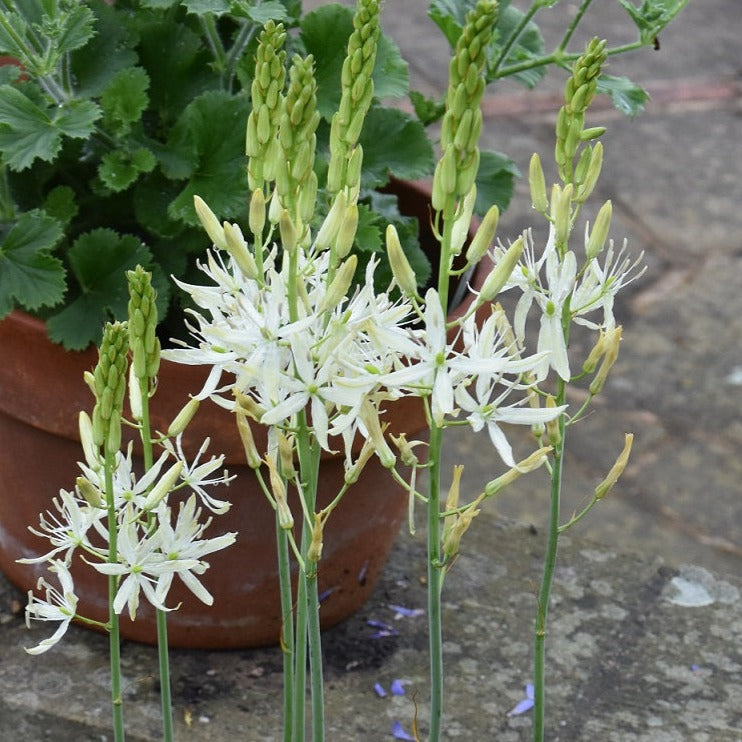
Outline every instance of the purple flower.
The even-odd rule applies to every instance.
[[[394,679],[391,684],[391,690],[392,694],[397,696],[401,696],[405,695],[404,685],[408,683],[409,681],[402,680],[398,679]]]
[[[388,694],[387,693],[383,686],[378,682],[373,685],[374,690],[378,697],[382,698],[386,696]]]
[[[375,632],[369,637],[373,639],[398,635],[398,631],[388,624],[384,622],[373,619],[370,619],[365,622],[370,626],[379,630]]]
[[[405,740],[415,742],[415,738],[407,733],[403,728],[401,722],[395,721],[392,728],[392,734],[395,739],[401,740]]]
[[[395,619],[414,617],[416,617],[424,614],[424,610],[419,608],[414,609],[408,608],[404,606],[393,604],[389,604],[389,608],[395,611]]]
[[[507,716],[513,716],[522,714],[531,709],[534,705],[534,688],[533,684],[528,684],[525,686],[526,698],[522,700],[512,709],[508,712]]]

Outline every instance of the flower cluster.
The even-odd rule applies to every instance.
[[[72,490],[61,490],[51,509],[41,514],[38,527],[29,530],[50,542],[51,550],[40,556],[18,560],[30,564],[46,562],[59,581],[61,590],[53,587],[42,577],[38,586],[45,589],[45,599],[30,593],[25,618],[61,622],[55,633],[28,651],[38,654],[58,643],[73,619],[97,623],[78,614],[73,575],[76,556],[110,579],[116,587],[111,609],[118,616],[127,606],[130,619],[135,620],[141,594],[159,610],[168,611],[167,596],[176,575],[198,599],[210,605],[213,598],[199,579],[209,566],[204,557],[235,542],[234,532],[206,538],[205,534],[212,518],[202,518],[203,507],[217,515],[226,512],[231,505],[207,493],[209,486],[228,484],[229,478],[223,470],[224,456],[205,458],[208,439],[190,462],[184,454],[180,433],[170,437],[162,434],[157,442],[163,451],[140,477],[135,472],[131,443],[125,453],[118,448],[129,343],[136,358],[140,350],[135,327],[129,332],[125,324],[107,327],[99,364],[87,379],[97,399],[92,418],[85,411],[79,414],[79,428],[85,461],[78,463],[81,471]],[[135,368],[132,364],[131,408],[141,410],[136,419],[142,418],[142,402]],[[191,492],[176,504],[174,492]],[[150,362],[154,373],[159,359]],[[142,279],[139,272],[129,280]],[[147,373],[141,376],[148,388]],[[110,394],[111,383],[117,394]]]

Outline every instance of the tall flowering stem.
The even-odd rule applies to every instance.
[[[151,282],[151,275],[138,265],[135,270],[127,272],[130,299],[128,305],[129,344],[132,356],[129,391],[132,409],[140,430],[145,471],[149,471],[154,463],[154,450],[151,430],[149,401],[155,390],[160,360],[160,343],[156,333],[158,318],[155,292]],[[167,611],[156,607],[156,621],[163,742],[173,742],[173,716],[168,647]]]
[[[441,138],[441,156],[434,175],[432,206],[436,212],[436,224],[442,228],[438,280],[438,296],[441,312],[446,316],[453,259],[460,248],[453,238],[457,218],[468,224],[472,213],[466,202],[473,190],[479,163],[478,141],[482,126],[481,100],[485,87],[484,72],[487,48],[491,40],[497,16],[497,2],[481,0],[469,14],[449,67],[449,82]],[[441,601],[444,560],[442,556],[441,531],[440,471],[443,437],[442,422],[430,419],[429,477],[427,511],[427,546],[430,696],[429,739],[434,742],[440,738],[443,707],[444,681]]]
[[[128,334],[126,325],[121,323],[106,325],[99,353],[99,360],[90,380],[96,400],[92,418],[92,431],[95,446],[102,447],[104,454],[104,490],[109,538],[108,563],[114,565],[117,561],[117,518],[113,480],[115,468],[115,457],[121,443],[121,418],[126,385]],[[111,573],[108,578],[109,630],[109,650],[114,740],[118,742],[124,739],[123,704],[121,680],[120,636],[119,619],[113,605],[118,591],[119,577]]]

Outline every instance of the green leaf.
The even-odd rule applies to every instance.
[[[63,310],[51,316],[46,323],[52,340],[63,343],[66,348],[80,350],[99,340],[104,323],[112,319],[124,320],[127,314],[128,292],[125,272],[135,268],[138,263],[147,268],[151,262],[151,253],[141,241],[132,235],[120,235],[111,229],[97,229],[78,238],[68,252],[68,259],[77,284],[71,288],[72,299]]]
[[[0,147],[7,165],[14,170],[21,170],[30,166],[35,159],[50,161],[55,157],[61,146],[61,133],[53,126],[48,114],[18,90],[8,85],[3,85],[0,89]]]
[[[191,13],[198,15],[212,14],[221,15],[230,11],[230,0],[182,0],[182,5]]]
[[[337,109],[341,98],[341,72],[347,49],[348,39],[353,30],[353,12],[350,8],[329,3],[306,15],[301,23],[300,38],[307,52],[313,54],[315,59],[315,77],[318,85],[317,107],[323,117],[329,120]],[[376,61],[372,77],[374,84],[374,93],[376,98],[399,98],[407,94],[409,83],[407,66],[397,45],[383,33],[379,39]]]
[[[624,114],[633,116],[643,111],[646,103],[649,99],[649,93],[626,77],[619,77],[602,74],[598,77],[597,92],[610,95],[614,106]]]
[[[140,0],[141,7],[148,8],[158,10],[165,10],[180,2],[180,0]]]
[[[65,287],[65,272],[61,262],[49,254],[63,236],[62,227],[58,221],[39,209],[21,214],[9,229],[0,228],[0,317],[5,316],[17,304],[29,310],[35,310],[42,306],[53,306],[62,300]]]
[[[100,118],[102,112],[99,106],[90,100],[72,100],[57,109],[52,123],[60,129],[63,134],[72,138],[86,139],[94,130],[96,121]]]
[[[193,195],[200,195],[221,218],[234,218],[244,213],[247,202],[246,162],[244,152],[244,134],[249,108],[246,96],[234,96],[222,91],[211,91],[201,95],[187,107],[173,129],[170,145],[177,152],[187,151],[195,157],[195,167],[189,181],[174,201],[170,205],[168,211],[170,217],[193,226],[199,224],[193,205]]]
[[[544,42],[539,28],[533,21],[529,21],[514,44],[508,52],[504,60],[498,65],[498,69],[535,60],[544,55]],[[489,72],[502,53],[504,46],[522,22],[525,14],[516,8],[510,6],[499,9],[496,32],[491,49]],[[528,88],[534,88],[543,78],[546,72],[546,67],[542,65],[515,73],[510,76],[521,84]],[[488,74],[488,82],[494,79]]]
[[[387,184],[390,173],[401,179],[417,179],[432,173],[434,162],[434,154],[432,146],[421,123],[403,111],[375,106],[370,109],[361,133],[360,140],[364,152],[362,177],[364,187],[372,187]]]
[[[0,52],[5,53],[17,58],[21,59],[25,58],[26,52],[25,47],[17,40],[25,38],[27,31],[27,24],[21,15],[15,12],[8,12],[4,11],[3,15],[6,23],[0,23]]]
[[[416,115],[423,125],[426,126],[441,119],[445,112],[445,96],[438,99],[429,98],[417,91],[410,91],[409,98],[413,105]]]
[[[165,178],[159,170],[139,180],[134,189],[133,200],[134,212],[137,222],[150,233],[160,238],[173,238],[183,231],[183,224],[168,217],[168,207],[181,190],[182,184]]]
[[[653,43],[660,32],[664,29],[686,4],[689,0],[644,0],[638,9],[630,0],[619,0],[632,19],[639,30],[640,38],[645,44]]]
[[[9,167],[14,170],[21,170],[30,166],[35,159],[51,161],[59,151],[63,134],[75,138],[85,138],[93,131],[94,123],[100,113],[98,106],[90,101],[73,100],[61,107],[50,107],[44,110],[21,91],[9,85],[0,86],[0,148]]]
[[[147,73],[142,67],[131,67],[118,72],[102,94],[100,101],[106,121],[122,134],[129,133],[132,124],[138,122],[149,103],[148,90],[150,81]]]
[[[231,4],[231,12],[240,17],[245,17],[262,26],[269,21],[281,22],[289,20],[290,17],[286,7],[282,3],[275,0],[266,0],[258,4],[244,0],[234,0]]]
[[[475,212],[482,215],[493,205],[497,205],[501,212],[507,209],[514,192],[515,178],[520,176],[520,172],[513,161],[503,153],[491,151],[481,151],[480,156],[480,165],[476,180],[477,194],[475,205]]]
[[[68,186],[57,186],[48,193],[43,204],[43,209],[45,213],[58,221],[63,227],[67,227],[73,218],[77,215],[79,210],[75,200],[75,194],[73,189]]]
[[[56,56],[58,57],[83,47],[94,34],[94,16],[90,8],[83,5],[78,6],[59,15],[61,30],[54,47]]]
[[[118,150],[104,154],[98,172],[99,177],[109,190],[117,192],[124,190],[134,183],[141,173],[147,173],[152,171],[156,164],[156,158],[147,148],[140,148],[130,152],[123,150]]]
[[[119,71],[136,64],[137,55],[134,49],[138,40],[136,35],[122,21],[121,12],[103,2],[97,2],[95,6],[96,22],[96,33],[83,47],[71,53],[71,67],[78,95],[90,97],[100,96]]]

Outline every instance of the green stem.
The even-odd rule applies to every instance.
[[[284,742],[291,742],[292,737],[291,732],[293,713],[293,666],[295,649],[294,636],[292,591],[291,581],[288,535],[280,526],[276,515],[276,529],[282,621],[281,625],[282,639],[281,643],[283,654],[283,716]]]
[[[16,216],[16,212],[10,189],[7,171],[7,167],[0,161],[0,222],[10,222],[14,220]]]
[[[528,24],[538,11],[543,6],[536,0],[529,9],[523,16],[519,24],[513,31],[501,50],[499,55],[492,67],[491,71],[488,71],[488,77],[494,77],[514,45],[520,37]]]
[[[160,609],[156,609],[157,644],[160,685],[160,697],[163,732],[163,742],[173,742],[173,717],[168,646],[167,617],[166,612]],[[143,449],[144,471],[149,471],[153,465],[154,458],[151,431],[149,404],[148,378],[144,377],[138,381],[141,402],[142,416],[140,423],[140,433]]]
[[[239,31],[231,48],[226,57],[224,76],[226,80],[226,89],[231,92],[236,74],[236,68],[246,49],[252,40],[259,26],[246,20]]]
[[[305,571],[300,569],[298,575],[297,587],[295,636],[293,672],[293,697],[294,701],[291,742],[303,742],[305,734],[306,708],[306,678],[307,656],[307,588]]]
[[[307,595],[309,650],[309,658],[312,716],[312,736],[313,742],[323,742],[325,738],[323,666],[322,656],[320,622],[319,616],[320,606],[318,590],[317,565],[314,565],[314,572],[307,580]]]
[[[570,23],[561,42],[557,48],[557,52],[563,52],[566,48],[577,27],[581,21],[585,13],[592,2],[592,0],[584,0],[574,17]]]
[[[429,742],[438,742],[440,737],[443,702],[443,669],[441,597],[442,587],[440,515],[440,466],[442,446],[442,429],[433,423],[430,430],[430,455],[429,490],[427,507],[428,521],[427,545],[428,613],[430,688]]]
[[[118,576],[109,574],[108,581],[109,636],[109,652],[111,683],[111,696],[113,723],[114,742],[122,742],[125,738],[123,716],[123,707],[121,675],[120,638],[119,618],[113,607],[118,587]],[[117,564],[118,560],[117,545],[117,523],[114,496],[113,477],[114,463],[113,454],[106,452],[104,466],[107,509],[107,518],[109,537],[108,564]]]
[[[213,14],[209,13],[200,17],[200,24],[206,41],[213,55],[215,69],[219,72],[222,89],[224,89],[226,64],[226,53],[217,29],[215,20]]]
[[[173,742],[173,721],[169,661],[167,626],[167,615],[162,609],[157,609],[156,614],[158,655],[159,667],[161,707],[163,730],[163,742]]]
[[[541,585],[538,597],[537,612],[535,628],[534,671],[534,707],[533,736],[534,742],[544,742],[545,701],[545,684],[546,680],[545,659],[546,632],[549,603],[557,557],[563,460],[566,428],[565,423],[565,416],[561,415],[558,420],[559,442],[554,448],[554,459],[551,472],[550,509],[547,544]],[[566,384],[560,378],[556,398],[556,406],[563,405],[566,397]]]

